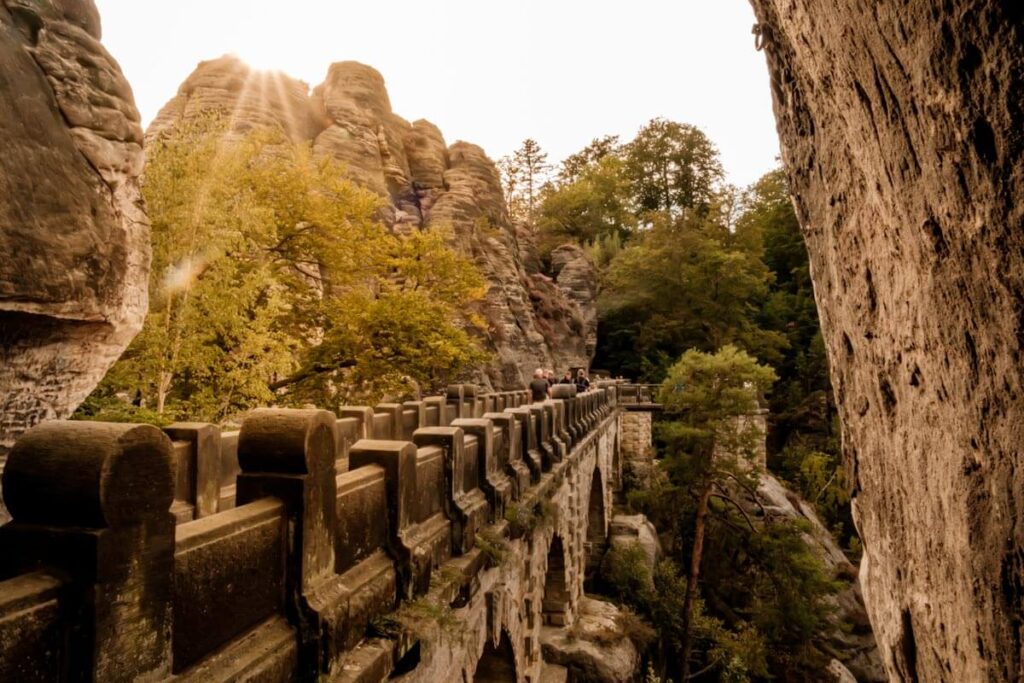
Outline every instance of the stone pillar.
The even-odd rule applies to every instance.
[[[172,585],[175,526],[169,510],[174,493],[170,438],[154,426],[53,420],[26,432],[11,450],[3,477],[4,496],[14,520],[0,529],[0,571],[11,576],[46,566],[68,577],[61,602],[71,626],[68,668],[78,680],[110,682],[163,679],[171,674]]]
[[[188,500],[194,507],[194,518],[198,519],[216,513],[219,499],[220,469],[220,428],[214,424],[184,422],[172,424],[163,430],[172,440],[188,442],[190,462],[185,473],[180,469],[176,472],[177,488],[188,496]],[[176,464],[181,469],[181,463]]]
[[[411,400],[403,402],[403,411],[412,410],[414,414],[413,423],[411,429],[407,433],[403,431],[403,436],[409,441],[413,433],[420,428],[426,426],[426,402],[417,400]]]
[[[654,465],[652,450],[652,413],[648,411],[627,410],[620,413],[620,426],[619,430],[620,452],[623,470],[623,489],[627,491],[633,488],[649,488]]]
[[[334,542],[336,487],[336,418],[332,412],[320,410],[261,409],[252,412],[243,423],[239,436],[238,458],[241,471],[237,480],[237,506],[275,496],[284,502],[289,516],[289,549],[286,588],[288,601],[299,615],[295,620],[299,633],[299,670],[303,677],[316,676],[321,662],[333,657],[331,638],[324,634],[339,632],[348,605],[338,598],[345,593],[334,572],[335,562]]]
[[[523,452],[523,460],[529,470],[531,481],[535,483],[539,482],[543,469],[542,456],[537,444],[538,439],[535,418],[528,407],[519,407],[505,411],[515,416],[517,420],[517,427],[520,431],[520,441]]]
[[[505,509],[512,497],[512,483],[504,472],[499,467],[494,449],[493,434],[493,423],[489,419],[460,419],[452,422],[452,426],[461,428],[466,434],[475,436],[478,441],[478,460],[479,485],[487,497],[492,509],[492,521],[498,521],[504,517]]]
[[[547,411],[545,411],[542,404],[530,404],[527,409],[533,417],[537,427],[536,431],[537,437],[537,446],[541,454],[542,472],[550,471],[557,456],[557,452],[551,440],[551,429]]]
[[[389,552],[395,560],[400,599],[409,599],[415,595],[425,593],[429,587],[430,569],[430,557],[414,557],[414,542],[407,538],[405,532],[413,523],[414,507],[416,503],[416,467],[417,447],[411,442],[366,439],[356,443],[350,451],[350,466],[353,470],[364,465],[377,465],[384,469],[388,498]]]
[[[462,555],[472,549],[477,532],[488,522],[489,509],[486,500],[479,488],[466,492],[463,479],[464,433],[462,429],[455,427],[430,427],[419,429],[413,436],[413,440],[417,447],[434,446],[440,447],[444,452],[444,470],[446,494],[445,499],[445,512],[451,523],[452,556]]]
[[[431,418],[428,420],[429,424],[422,424],[421,427],[427,427],[448,426],[449,421],[446,412],[446,402],[445,397],[436,396],[426,398],[423,402],[427,410],[427,414],[429,415],[436,411],[436,418]]]
[[[376,406],[374,412],[380,414],[385,414],[389,416],[390,420],[390,433],[385,438],[398,441],[403,440],[403,406],[396,403],[383,403]]]
[[[492,421],[494,425],[502,428],[506,444],[500,466],[513,483],[513,497],[518,500],[529,486],[531,478],[529,469],[523,460],[523,447],[521,439],[522,431],[519,425],[516,415],[511,412],[503,412],[501,413],[485,413],[484,418]]]
[[[368,438],[372,438],[374,409],[366,406],[346,406],[340,408],[338,415],[344,418],[353,418],[359,421],[360,426],[357,432],[357,439]]]

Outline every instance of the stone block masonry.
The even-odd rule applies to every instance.
[[[620,435],[616,384],[607,382],[583,394],[528,405],[526,392],[480,395],[470,387],[453,387],[444,399],[341,410],[256,410],[236,433],[194,423],[168,427],[51,421],[31,430],[14,445],[3,478],[3,490],[14,520],[0,528],[0,680],[179,681],[380,681],[401,673],[405,681],[538,681],[543,670],[539,632],[544,625],[571,625],[577,617],[590,554],[607,544]]]

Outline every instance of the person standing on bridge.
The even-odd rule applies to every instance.
[[[559,384],[574,384],[573,376],[571,370],[567,370],[564,375],[562,379],[560,380]]]
[[[549,389],[550,385],[548,380],[545,376],[545,371],[539,368],[535,370],[533,378],[529,386],[533,402],[541,402],[547,399],[549,395]]]
[[[575,383],[577,388],[578,393],[582,393],[588,390],[590,383],[583,368],[580,368],[577,374]]]

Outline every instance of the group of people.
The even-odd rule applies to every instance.
[[[590,382],[584,369],[580,368],[575,375],[568,369],[561,380],[556,380],[553,371],[539,368],[535,371],[530,386],[533,402],[542,401],[549,397],[551,393],[551,387],[556,384],[566,384],[575,385],[578,392],[584,392],[589,388]]]

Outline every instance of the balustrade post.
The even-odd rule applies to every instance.
[[[171,442],[167,435],[150,425],[65,421],[50,421],[37,426],[22,436],[10,452],[3,475],[3,497],[14,520],[0,528],[0,571],[9,576],[45,568],[66,577],[59,601],[69,635],[67,669],[75,680],[111,682],[164,679],[171,675],[171,640],[175,522],[169,511],[174,493]]]
[[[424,553],[417,553],[414,540],[408,537],[408,531],[413,523],[414,508],[416,503],[416,469],[417,447],[411,442],[366,439],[356,443],[350,451],[350,469],[368,465],[378,465],[384,469],[388,500],[389,550],[396,562],[400,599],[408,599],[426,592],[429,587],[432,558]]]
[[[175,474],[180,488],[184,487],[187,491],[188,499],[194,507],[193,516],[197,519],[216,513],[220,494],[220,427],[206,423],[182,422],[172,424],[163,430],[172,440],[183,441],[190,444],[189,454],[190,462],[186,473],[179,470]],[[187,481],[181,480],[184,474]],[[178,463],[179,468],[183,465]]]
[[[512,485],[506,474],[497,467],[493,438],[493,424],[490,420],[479,418],[454,420],[451,426],[461,428],[466,434],[477,437],[479,486],[486,496],[491,506],[491,522],[499,521],[504,517],[505,509],[512,496]]]
[[[322,662],[334,659],[348,609],[347,594],[335,572],[334,534],[335,530],[337,430],[335,414],[322,410],[258,409],[245,418],[239,434],[238,458],[241,471],[237,480],[237,502],[239,506],[268,497],[276,497],[284,502],[289,518],[289,551],[286,570],[287,603],[299,635],[299,678],[318,675]]]

